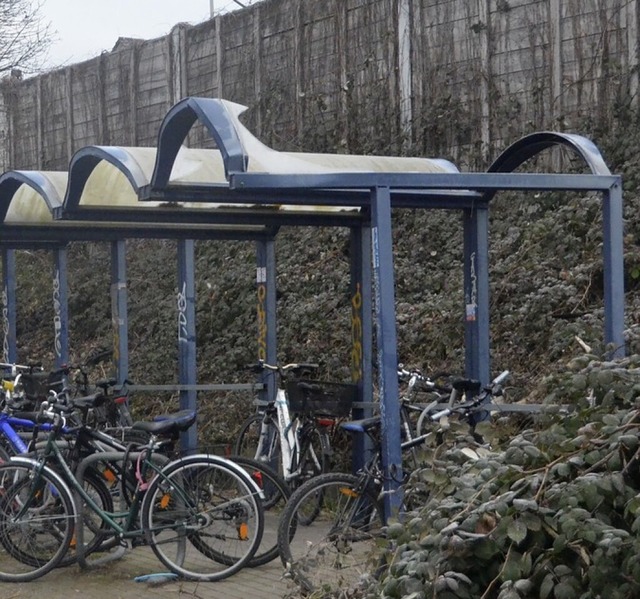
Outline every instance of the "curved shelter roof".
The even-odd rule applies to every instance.
[[[88,237],[86,223],[91,222],[92,236],[104,237],[145,235],[182,236],[188,223],[188,233],[197,235],[199,228],[211,235],[246,235],[266,233],[281,224],[353,224],[363,220],[360,214],[362,194],[335,192],[331,201],[316,205],[309,201],[309,194],[285,193],[277,200],[229,190],[227,175],[237,164],[250,173],[289,173],[310,174],[351,172],[456,173],[458,168],[446,160],[409,157],[364,156],[291,152],[279,152],[265,146],[241,122],[239,117],[247,108],[228,101],[189,97],[170,110],[161,125],[159,148],[145,147],[89,146],[80,149],[72,158],[67,172],[10,171],[0,175],[0,219],[5,241],[12,238],[9,228],[25,240],[24,227],[42,233],[41,227],[52,228],[44,237],[63,240]],[[218,144],[218,149],[190,149],[182,144],[197,118],[206,126]],[[157,198],[140,203],[151,187]],[[354,196],[360,197],[360,202],[352,203]],[[82,221],[82,227],[72,223]]]

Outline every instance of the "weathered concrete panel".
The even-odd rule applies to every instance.
[[[531,131],[545,129],[579,130],[586,121],[606,127],[615,116],[614,107],[637,104],[638,78],[638,0],[276,0],[266,0],[248,8],[207,21],[195,27],[182,24],[165,37],[154,40],[120,40],[113,51],[92,60],[31,80],[6,79],[0,86],[0,158],[4,169],[63,167],[74,150],[87,144],[154,145],[161,120],[176,99],[187,95],[222,97],[250,106],[245,121],[265,143],[279,149],[444,155],[464,165],[486,165],[487,155]],[[209,134],[196,126],[186,142],[191,146],[213,147]]]

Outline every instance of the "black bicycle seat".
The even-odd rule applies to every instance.
[[[193,425],[196,420],[197,414],[195,410],[182,410],[173,414],[160,416],[152,421],[143,421],[135,422],[131,428],[135,430],[140,430],[153,435],[157,435],[172,434],[184,431]]]

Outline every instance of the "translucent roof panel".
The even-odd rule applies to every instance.
[[[68,172],[42,171],[10,171],[3,174],[0,178],[0,200],[2,219],[5,224],[51,224],[53,220],[52,211],[60,206],[66,190],[68,176]]]

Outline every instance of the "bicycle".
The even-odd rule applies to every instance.
[[[382,451],[379,437],[380,415],[369,418],[342,423],[342,427],[349,432],[367,434],[372,440],[374,448],[363,469],[358,474],[342,473],[322,474],[306,482],[293,492],[281,517],[278,530],[278,543],[281,559],[288,574],[305,593],[328,591],[337,587],[351,588],[385,565],[376,562],[375,549],[385,533],[385,520],[383,501],[387,480],[402,486],[406,479],[398,480],[394,472],[384,472],[381,460]],[[504,372],[472,399],[439,409],[430,406],[430,415],[424,417],[434,423],[456,413],[468,421],[477,410],[482,410],[488,396],[500,394],[500,386],[507,376]],[[432,434],[428,432],[401,443],[401,449],[405,452],[425,442]],[[475,386],[468,378],[453,383],[459,389]]]
[[[238,571],[253,557],[261,541],[264,519],[260,490],[246,471],[235,463],[220,457],[198,454],[170,461],[156,451],[160,435],[176,434],[192,425],[195,420],[195,411],[184,411],[160,421],[137,423],[132,427],[149,435],[150,441],[138,451],[95,454],[82,459],[75,476],[56,441],[64,425],[64,408],[44,402],[40,417],[50,419],[53,425],[45,446],[36,458],[14,457],[0,466],[0,581],[12,582],[29,581],[44,575],[60,563],[75,536],[76,557],[81,564],[86,560],[83,540],[86,508],[104,523],[118,543],[125,547],[133,546],[136,541],[147,543],[162,563],[183,578],[207,581],[220,580]],[[103,510],[84,489],[84,474],[95,462],[103,460],[132,462],[135,468],[137,487],[131,506],[120,512]],[[60,473],[50,466],[56,464]]]
[[[95,415],[103,406],[95,406],[95,395],[71,400],[64,394],[58,394],[52,391],[48,400],[64,404],[73,403],[80,413],[74,424],[63,428],[61,438],[57,441],[65,451],[65,457],[73,472],[84,457],[98,452],[126,452],[131,444],[138,446],[148,443],[148,436],[130,427],[98,428],[87,423],[95,423]],[[37,413],[12,410],[12,398],[6,397],[0,415],[0,449],[4,441],[7,448],[4,455],[0,453],[0,461],[7,461],[11,455],[24,455],[38,448],[38,429],[45,432],[51,429],[48,423],[35,424]],[[99,461],[84,477],[85,486],[104,511],[113,511],[112,497],[122,498],[127,505],[131,505],[131,498],[135,491],[135,477],[118,464]],[[289,486],[271,467],[263,462],[241,456],[227,456],[247,471],[265,495],[264,507],[274,514],[279,513],[291,493]],[[278,557],[277,540],[275,534],[265,534],[258,549],[246,566],[253,567],[263,565]],[[112,548],[99,536],[105,524],[95,520],[85,522],[95,535],[85,542],[84,553],[88,555],[99,549],[103,551]],[[175,439],[167,438],[157,448],[170,457],[176,457]],[[60,565],[68,565],[76,561],[73,552],[69,552]],[[111,381],[97,382],[96,387],[103,389],[112,385]]]
[[[274,402],[259,402],[259,412],[249,417],[242,425],[235,444],[234,453],[238,455],[250,455],[255,458],[278,467],[285,481],[295,488],[311,477],[329,470],[332,451],[330,437],[337,418],[346,416],[350,413],[355,386],[302,380],[301,376],[318,368],[317,364],[288,364],[284,366],[273,366],[262,361],[249,367],[254,372],[270,371],[276,373],[280,382]]]

